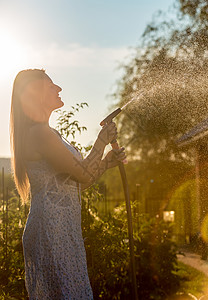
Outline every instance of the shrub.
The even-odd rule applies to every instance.
[[[132,299],[132,290],[130,278],[129,261],[130,262],[126,212],[124,204],[115,209],[114,213],[104,217],[100,217],[95,208],[90,210],[88,217],[84,216],[86,213],[86,204],[89,200],[86,193],[83,198],[86,200],[83,203],[83,237],[84,235],[88,264],[88,270],[95,299]],[[179,285],[179,278],[175,272],[177,267],[176,246],[171,239],[171,233],[172,229],[171,225],[157,219],[151,219],[147,216],[144,216],[140,224],[139,232],[134,235],[136,268],[137,274],[138,293],[140,299],[165,299],[166,296],[176,291]],[[92,199],[92,190],[90,193],[90,199]]]

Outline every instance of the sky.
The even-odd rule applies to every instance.
[[[87,101],[89,107],[82,110],[77,116],[81,126],[85,126],[89,129],[81,135],[77,135],[76,140],[84,146],[94,143],[100,129],[99,122],[110,112],[109,108],[113,100],[110,95],[115,91],[122,74],[121,64],[132,57],[135,47],[139,45],[140,38],[146,27],[158,10],[167,11],[175,1],[173,0],[85,0],[0,0],[0,89],[1,93],[0,102],[0,118],[1,122],[0,137],[0,157],[10,157],[9,134],[9,121],[12,87],[15,76],[21,69],[36,68],[43,68],[56,84],[62,87],[61,97],[65,104],[63,109],[70,110],[71,105]],[[56,127],[56,115],[52,114],[50,122],[51,127]]]

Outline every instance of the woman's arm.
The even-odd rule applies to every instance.
[[[94,177],[91,181],[87,182],[88,183],[81,184],[81,189],[82,191],[86,189],[92,185],[106,170],[114,167],[118,166],[119,162],[121,162],[126,159],[126,156],[124,150],[126,149],[123,147],[119,149],[115,149],[108,152],[104,159],[100,162],[99,166],[95,172]]]
[[[49,126],[45,124],[41,124],[34,126],[30,129],[30,133],[32,138],[33,144],[33,149],[43,157],[57,172],[62,173],[68,173],[75,180],[81,183],[85,183],[90,182],[95,179],[95,173],[101,161],[101,160],[105,146],[113,139],[117,137],[117,132],[116,128],[115,123],[112,122],[100,131],[98,138],[95,143],[90,153],[86,159],[78,159],[74,156],[72,152],[67,149],[60,138]]]
[[[82,191],[88,188],[107,170],[107,165],[105,161],[103,160],[102,160],[99,165],[99,166],[95,172],[94,175],[93,179],[92,177],[91,180],[86,183],[82,183],[81,186],[81,191]]]

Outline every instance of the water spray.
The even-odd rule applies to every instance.
[[[130,265],[132,285],[133,290],[134,294],[134,300],[138,300],[137,286],[136,277],[136,270],[135,263],[134,248],[133,231],[132,218],[131,207],[129,190],[125,169],[123,164],[127,162],[125,159],[123,162],[119,162],[119,167],[120,173],[122,180],[125,197],[127,214],[128,226],[129,243],[130,255]],[[112,121],[126,106],[136,99],[135,97],[134,97],[121,108],[118,108],[106,117],[99,125],[104,126]],[[117,140],[114,140],[110,142],[113,149],[118,149],[120,148],[118,144]],[[143,95],[141,93],[139,97]],[[138,96],[137,99],[138,101]]]
[[[111,122],[113,118],[117,116],[124,108],[132,102],[132,101],[137,100],[143,96],[143,93],[141,92],[136,99],[136,97],[133,97],[132,99],[122,106],[122,108],[118,108],[108,115],[104,120],[100,122],[100,125],[103,126],[106,124]]]

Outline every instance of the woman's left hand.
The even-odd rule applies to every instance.
[[[126,159],[126,155],[124,151],[126,149],[123,147],[119,149],[113,149],[107,153],[107,154],[104,159],[103,159],[106,165],[106,169],[109,169],[118,166],[120,161],[121,162],[124,161]]]

